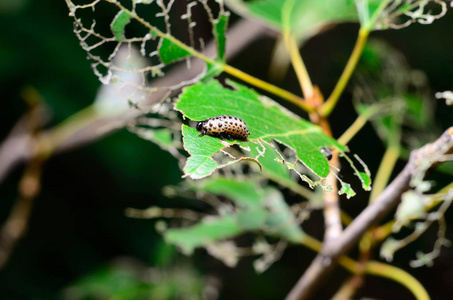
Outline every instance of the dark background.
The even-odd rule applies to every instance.
[[[168,199],[161,194],[162,187],[180,182],[182,173],[173,157],[150,142],[140,139],[124,129],[112,135],[86,146],[51,158],[44,166],[41,194],[35,201],[27,234],[19,243],[8,263],[0,272],[0,299],[59,299],[66,295],[63,291],[91,274],[110,268],[119,257],[133,259],[134,263],[144,267],[171,268],[189,260],[163,244],[154,227],[154,221],[130,219],[123,214],[126,207],[145,208],[152,205],[171,206]],[[0,7],[0,92],[3,107],[0,111],[0,140],[4,139],[13,126],[27,109],[21,95],[24,88],[32,86],[39,92],[52,112],[51,127],[93,102],[100,84],[73,32],[73,19],[68,16],[68,10],[64,1],[43,0],[37,1],[21,0],[15,4],[2,1]],[[195,273],[202,277],[213,275],[222,279],[221,299],[276,299],[283,298],[309,264],[316,254],[301,247],[290,247],[281,259],[263,274],[258,275],[252,269],[252,259],[243,259],[237,268],[229,269],[199,250],[193,258]],[[453,41],[451,34],[453,14],[450,10],[447,16],[428,26],[413,25],[406,29],[372,33],[372,37],[383,38],[403,52],[412,68],[423,70],[428,76],[433,93],[453,88]],[[313,80],[326,95],[331,91],[355,42],[358,25],[345,24],[323,33],[307,42],[301,51]],[[438,228],[434,228],[412,245],[396,254],[394,264],[412,274],[424,284],[434,300],[453,294],[453,250],[445,247],[432,268],[409,269],[408,262],[415,257],[416,249],[430,250]],[[238,57],[231,60],[231,64],[255,76],[268,80],[266,75],[273,44],[272,38],[263,38],[251,45]],[[348,146],[368,164],[372,174],[376,172],[384,147],[368,125]],[[384,299],[411,299],[410,295],[402,286],[385,279],[368,276],[360,295]],[[0,186],[0,225],[6,220],[17,194],[17,185],[25,168],[21,166],[14,170]],[[356,115],[346,96],[332,116],[332,125],[336,138],[354,121]],[[331,294],[349,274],[339,268],[325,284],[318,296],[321,300]],[[436,114],[441,129],[451,126],[451,110],[433,97],[432,102],[438,102]],[[359,196],[345,203],[346,210],[354,216],[363,208],[367,198]],[[299,92],[294,75],[289,73],[287,80],[280,85],[294,92]],[[313,218],[312,233],[322,224],[322,217],[316,214]],[[96,297],[80,296],[79,299],[108,299],[101,296]],[[450,227],[446,237],[452,239],[452,231]],[[134,295],[116,299],[135,299]],[[446,222],[451,226],[451,212]]]

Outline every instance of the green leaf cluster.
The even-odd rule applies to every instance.
[[[234,210],[229,211],[217,216],[210,216],[203,219],[196,224],[190,227],[178,229],[169,229],[164,234],[166,241],[176,245],[186,253],[190,254],[198,247],[203,247],[215,242],[234,237],[248,231],[257,231],[280,238],[297,243],[302,241],[304,234],[294,218],[282,195],[277,189],[270,187],[263,188],[258,183],[251,179],[241,181],[220,177],[213,179],[207,180],[200,182],[192,187],[197,191],[207,192],[214,195],[226,197],[234,203]]]

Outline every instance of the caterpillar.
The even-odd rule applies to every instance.
[[[224,139],[232,140],[234,139],[239,140],[246,141],[249,135],[249,131],[245,123],[240,119],[236,117],[232,116],[223,115],[204,120],[197,123],[196,128],[200,133],[199,136],[207,135]]]

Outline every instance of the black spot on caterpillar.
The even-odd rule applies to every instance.
[[[234,116],[230,116],[222,115],[223,116],[214,117],[197,123],[196,128],[200,133],[199,136],[207,135],[224,139],[233,140],[233,139],[246,141],[249,135],[249,131],[245,123],[240,119]]]

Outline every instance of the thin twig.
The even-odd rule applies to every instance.
[[[286,299],[290,300],[303,299],[308,299],[326,276],[333,270],[340,256],[348,252],[360,239],[367,230],[378,222],[393,209],[399,203],[402,193],[408,189],[411,178],[417,173],[419,167],[433,157],[440,157],[453,151],[453,127],[451,127],[443,133],[441,137],[432,144],[428,144],[417,150],[412,151],[409,161],[401,172],[379,196],[344,230],[340,238],[324,245],[323,250],[318,255],[304,274],[290,292]],[[440,161],[431,162],[431,167],[435,167]]]
[[[36,91],[31,88],[24,90],[24,97],[29,107],[26,119],[27,127],[30,134],[29,146],[32,157],[19,183],[18,192],[18,196],[12,207],[11,212],[0,230],[0,270],[7,263],[19,240],[23,237],[27,230],[29,218],[33,206],[34,200],[40,192],[42,167],[48,156],[46,152],[38,150],[39,145],[37,141],[44,123],[43,118],[42,105],[42,101]]]
[[[324,206],[323,211],[325,228],[324,239],[324,243],[338,239],[341,235],[343,230],[341,220],[341,212],[339,202],[338,188],[337,184],[337,180],[334,173],[330,172],[324,184],[332,186],[332,190],[324,193]],[[330,162],[333,166],[338,167],[340,166],[339,160],[338,153],[334,153],[332,158]]]

